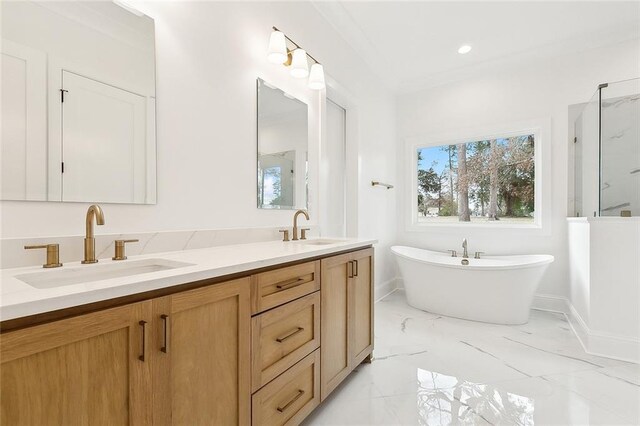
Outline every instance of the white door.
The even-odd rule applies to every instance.
[[[62,105],[62,160],[64,165],[62,197],[62,201],[84,201],[128,203],[144,203],[146,188],[146,104],[145,97],[104,83],[63,70],[62,85],[64,95]]]
[[[323,236],[334,237],[346,237],[346,116],[346,109],[327,98],[326,108],[327,114],[327,135],[321,150],[321,181],[324,194],[322,196],[320,225]]]
[[[46,53],[2,39],[0,63],[1,91],[1,199],[8,200],[47,200],[47,140]]]

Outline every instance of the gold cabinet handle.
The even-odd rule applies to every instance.
[[[284,281],[276,285],[276,288],[283,290],[291,288],[301,284],[305,281],[304,278],[295,278],[285,281]]]
[[[358,277],[359,267],[359,261],[357,260],[354,261],[355,268],[354,277]]]
[[[46,262],[43,266],[43,268],[54,268],[64,266],[59,260],[59,244],[45,244],[41,245],[27,245],[23,248],[28,250],[33,249],[47,249],[47,257]]]
[[[348,278],[353,278],[354,276],[354,266],[353,261],[348,261],[348,265],[347,268]]]
[[[128,243],[137,242],[140,240],[136,239],[129,239],[127,240],[115,240],[115,254],[113,258],[112,256],[112,260],[118,261],[119,260],[126,260],[127,258],[126,254],[125,253],[125,244]]]
[[[298,328],[281,337],[276,338],[275,340],[279,343],[281,343],[299,333],[303,331],[305,329],[302,327],[296,327]]]
[[[299,389],[294,397],[288,402],[283,406],[278,406],[277,409],[281,413],[288,409],[291,405],[301,397],[305,392],[304,390],[300,389]]]
[[[168,327],[169,329],[169,316],[165,314],[163,314],[159,316],[163,321],[163,345],[160,349],[160,351],[164,353],[168,353],[169,346],[169,342],[168,338],[169,332]]]
[[[138,322],[140,323],[139,324],[142,328],[142,353],[138,358],[139,360],[143,362],[145,361],[146,345],[146,326],[147,322],[143,320],[142,320]]]

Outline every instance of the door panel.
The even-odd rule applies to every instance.
[[[175,425],[225,425],[248,424],[250,416],[250,304],[249,300],[250,278],[245,278],[169,296],[170,310],[168,317],[168,345],[167,354],[161,353],[159,344],[155,349],[160,356],[166,355],[169,363],[170,376],[167,380],[171,421]],[[159,419],[158,424],[167,422]]]
[[[146,97],[98,81],[63,70],[63,83],[64,97],[62,118],[63,152],[64,171],[63,176],[63,201],[85,201],[89,198],[102,202],[131,202],[144,203],[146,190]]]
[[[326,107],[326,135],[321,147],[320,180],[321,184],[320,203],[320,226],[323,235],[334,237],[342,237],[346,236],[346,125],[347,110],[327,98]]]
[[[1,104],[0,108],[2,125],[0,130],[1,150],[1,186],[0,198],[4,200],[47,200],[47,113],[46,106],[47,98],[46,87],[47,55],[43,52],[2,38],[0,65]]]
[[[321,260],[321,389],[322,401],[349,374],[350,370],[349,360],[350,356],[349,321],[349,308],[348,297],[350,281],[349,277],[351,264],[349,262],[351,255],[348,254]]]
[[[373,322],[372,265],[373,259],[370,253],[370,249],[363,252],[359,252],[354,256],[355,268],[352,286],[352,297],[351,302],[353,326],[352,350],[351,355],[353,361],[354,367],[360,363],[372,350],[373,342]]]
[[[151,371],[149,358],[145,356],[145,361],[138,359],[143,353],[143,332],[139,320],[150,321],[151,302],[143,302],[7,333],[2,335],[1,400],[1,423],[25,425],[58,425],[62,424],[101,425],[151,424]],[[148,350],[145,340],[144,351]]]

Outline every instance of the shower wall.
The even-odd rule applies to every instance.
[[[574,191],[573,216],[583,217],[608,216],[620,216],[624,212],[629,212],[633,216],[640,216],[640,78],[602,85],[584,106],[574,124]]]
[[[640,216],[640,86],[640,80],[635,80],[612,84],[602,90],[601,113],[601,187],[600,210],[601,216],[620,216],[621,211],[626,210],[630,211],[632,216]],[[617,95],[630,92],[633,94]]]

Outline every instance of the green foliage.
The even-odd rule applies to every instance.
[[[456,216],[458,215],[457,208],[457,202],[453,201],[449,198],[445,198],[442,202],[439,215],[442,216]]]

